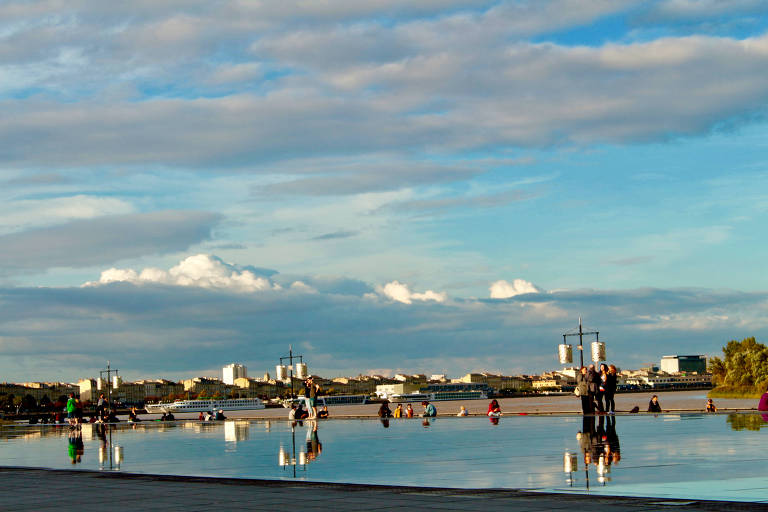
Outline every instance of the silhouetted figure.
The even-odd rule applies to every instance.
[[[587,371],[588,383],[588,393],[593,403],[597,408],[598,412],[603,412],[602,401],[597,400],[599,391],[599,387],[601,383],[600,374],[595,368],[593,364],[590,364]]]
[[[388,418],[392,417],[392,412],[389,407],[389,403],[386,399],[381,405],[378,412],[378,416],[381,418]]]
[[[606,375],[606,379],[604,384],[605,392],[604,390],[605,411],[615,415],[615,402],[614,398],[616,393],[618,376],[617,375],[617,369],[615,365],[612,364],[608,366],[608,371]]]
[[[653,395],[649,403],[648,407],[647,412],[657,413],[661,413],[662,411],[657,395]]]
[[[582,366],[579,373],[576,374],[576,384],[575,391],[581,399],[582,413],[585,415],[590,415],[594,413],[594,407],[593,398],[589,392],[590,379],[588,374],[588,370],[586,367]]]

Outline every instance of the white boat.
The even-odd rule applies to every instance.
[[[356,395],[329,395],[317,397],[317,407],[340,405],[357,405],[367,403],[369,396],[364,394],[358,394]],[[306,398],[302,396],[296,398],[283,400],[282,405],[287,408],[290,408],[292,404],[305,403]]]
[[[217,411],[252,410],[264,409],[265,406],[260,398],[240,398],[236,399],[207,399],[179,400],[172,402],[149,404],[145,404],[145,408],[148,413],[168,413]]]
[[[442,391],[425,393],[393,394],[389,395],[387,399],[391,402],[399,402],[446,401],[464,400],[487,399],[488,397],[486,392],[477,390],[471,391]]]

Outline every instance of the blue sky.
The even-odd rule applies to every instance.
[[[332,2],[135,2],[126,7],[87,1],[4,2],[0,7],[0,320],[0,380],[74,379],[95,374],[109,358],[130,378],[212,374],[229,361],[243,362],[257,375],[272,367],[290,343],[304,351],[313,370],[331,376],[365,372],[533,372],[554,367],[559,335],[576,325],[579,314],[607,340],[610,361],[632,368],[675,352],[716,354],[728,339],[766,335],[768,306],[765,229],[768,206],[766,151],[768,88],[768,5],[755,0],[583,1],[340,1]]]

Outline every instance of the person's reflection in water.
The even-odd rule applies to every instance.
[[[389,428],[390,424],[390,420],[387,418],[381,418],[380,420],[384,428]]]
[[[322,452],[322,444],[319,440],[318,433],[318,423],[315,419],[308,421],[308,427],[306,443],[307,449],[307,458],[308,462],[315,460]]]
[[[428,428],[430,427],[430,423],[429,419],[424,418],[422,423],[423,427]]]
[[[588,415],[583,415],[582,428],[577,434],[577,439],[580,445],[580,449],[583,455],[585,466],[590,464],[592,460],[591,448],[595,434],[595,423],[594,416]]]
[[[597,428],[592,432],[591,445],[591,462],[596,465],[599,463],[599,458],[603,455],[607,437],[605,431],[604,424],[605,416],[600,416],[598,421]]]
[[[608,418],[606,430],[606,443],[605,450],[607,462],[609,464],[616,464],[621,460],[619,438],[616,429],[616,418],[614,416]]]
[[[499,417],[489,417],[490,423],[494,425],[498,425],[499,423]]]
[[[82,462],[82,456],[84,452],[84,444],[82,438],[82,431],[80,428],[76,428],[70,431],[68,441],[68,454],[72,464],[76,464]]]

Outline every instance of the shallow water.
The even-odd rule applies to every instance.
[[[368,484],[429,486],[467,488],[520,488],[555,491],[704,499],[720,499],[768,502],[768,456],[765,452],[768,424],[760,415],[665,414],[597,418],[594,425],[578,416],[503,417],[497,425],[482,417],[433,419],[427,426],[419,419],[390,421],[386,429],[380,420],[328,420],[293,426],[285,421],[241,420],[213,423],[183,421],[172,424],[145,422],[134,426],[123,424],[102,433],[93,425],[82,426],[82,452],[78,462],[77,438],[65,427],[39,426],[7,427],[0,430],[2,465],[59,468],[70,468],[141,473],[248,478],[287,479]],[[576,472],[564,473],[564,454],[577,455]],[[122,461],[114,450],[122,451]]]

